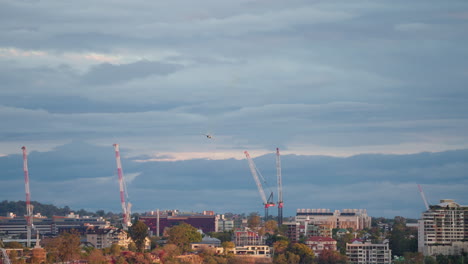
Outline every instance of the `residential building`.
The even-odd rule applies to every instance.
[[[116,228],[112,227],[104,228],[92,227],[87,229],[86,236],[86,241],[91,243],[96,248],[100,249],[109,247],[113,244],[117,244],[126,248],[131,241],[129,237],[126,232],[121,229]]]
[[[298,222],[283,222],[283,225],[286,226],[286,235],[289,239],[291,242],[295,243],[299,241],[300,237],[300,223]]]
[[[442,199],[438,205],[431,205],[429,209],[421,214],[422,216],[418,223],[418,251],[423,253],[426,256],[432,256],[440,254],[445,255],[459,255],[463,252],[468,252],[468,206],[462,206],[451,199]]]
[[[316,256],[319,256],[323,250],[331,250],[336,251],[337,249],[337,241],[329,237],[314,236],[310,236],[312,237],[307,238],[305,242],[306,245],[313,250]]]
[[[364,243],[356,240],[351,243],[346,243],[346,255],[350,264],[392,264],[392,258],[391,251],[388,244],[378,244]]]

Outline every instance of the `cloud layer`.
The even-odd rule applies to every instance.
[[[50,155],[76,141],[106,148],[118,142],[139,167],[154,165],[154,161],[180,161],[187,165],[194,159],[206,158],[217,161],[209,164],[220,164],[229,158],[242,159],[242,151],[247,149],[262,156],[278,146],[286,154],[344,157],[368,153],[401,154],[468,149],[468,107],[468,48],[468,2],[460,0],[448,4],[433,0],[423,2],[360,0],[354,3],[344,0],[322,1],[296,0],[286,2],[278,0],[200,1],[177,0],[169,3],[141,1],[87,1],[83,2],[23,1],[6,0],[1,3],[0,19],[0,157],[8,159],[17,155],[21,146]],[[81,175],[67,181],[90,178],[107,179],[111,174],[80,165],[71,159],[52,175],[44,173],[44,179],[57,177],[75,170]],[[395,172],[373,170],[370,163],[358,168],[380,179],[382,190],[388,186],[408,191],[409,183]],[[456,164],[443,168],[439,173],[428,164],[406,172],[420,175],[424,171],[435,182],[446,184],[443,173],[460,171]],[[142,170],[135,170],[132,185],[149,176]],[[10,180],[0,174],[0,185],[7,186]],[[54,163],[59,157],[51,156],[45,163]],[[205,139],[204,133],[214,134],[214,140]],[[206,189],[206,197],[216,193],[214,189]],[[220,176],[211,174],[207,181],[214,181]],[[320,192],[314,181],[309,188]],[[387,181],[387,176],[395,177],[399,180]],[[339,178],[354,187],[351,180]]]

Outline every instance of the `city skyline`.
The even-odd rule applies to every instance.
[[[118,193],[112,144],[121,145],[122,165],[134,210],[166,209],[223,210],[228,203],[234,211],[263,211],[260,198],[248,169],[243,150],[249,152],[274,189],[274,150],[279,148],[283,157],[285,217],[299,208],[368,209],[371,216],[404,216],[416,218],[424,208],[416,186],[421,183],[430,202],[451,197],[462,204],[467,203],[468,170],[468,60],[468,1],[455,0],[448,3],[432,0],[422,2],[361,0],[356,1],[262,0],[219,1],[215,0],[156,2],[140,1],[104,1],[67,2],[2,0],[0,35],[0,199],[23,200],[21,147],[26,146],[30,154],[31,200],[88,209],[102,207],[119,212]],[[144,198],[161,196],[161,200]],[[221,198],[218,204],[210,202]]]
[[[408,155],[388,155],[376,154],[359,155],[346,158],[341,157],[282,155],[283,190],[285,203],[284,216],[294,216],[297,209],[322,208],[334,210],[349,209],[367,209],[369,216],[392,218],[397,215],[416,219],[426,208],[416,185],[421,184],[430,204],[437,204],[440,199],[452,198],[463,205],[467,200],[465,172],[468,158],[468,149],[435,153],[424,153]],[[262,201],[245,159],[211,160],[200,159],[196,160],[175,161],[142,162],[140,157],[127,157],[125,147],[120,146],[123,172],[133,212],[170,209],[178,209],[184,211],[199,211],[212,210],[218,213],[232,212],[237,213],[263,212]],[[120,212],[119,184],[113,146],[102,147],[77,141],[49,152],[31,152],[28,159],[30,179],[31,199],[44,203],[51,203],[58,206],[69,206],[76,210],[83,209],[93,211],[100,210]],[[0,166],[4,170],[0,192],[3,200],[25,200],[21,153],[0,158]],[[273,191],[277,202],[275,152],[260,157],[251,152],[257,166],[267,181],[265,192]],[[277,207],[271,207],[269,215],[277,215]]]

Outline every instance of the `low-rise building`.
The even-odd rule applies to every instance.
[[[92,227],[87,230],[86,235],[86,241],[91,243],[96,248],[100,249],[109,247],[113,244],[117,244],[120,246],[127,248],[131,240],[126,232],[121,229],[115,228],[104,228]]]
[[[307,238],[305,242],[306,245],[313,250],[316,256],[319,256],[322,252],[324,250],[329,250],[336,251],[337,249],[337,241],[329,237],[314,236],[310,236],[312,237]]]

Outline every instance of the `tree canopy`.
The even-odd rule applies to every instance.
[[[185,252],[190,251],[190,243],[199,242],[202,240],[202,236],[197,229],[190,225],[185,223],[181,223],[181,224],[173,227],[168,230],[168,243],[177,245],[181,249]]]
[[[138,252],[144,252],[145,245],[145,241],[148,235],[148,226],[144,223],[143,222],[138,220],[129,227],[129,234],[136,246]]]

